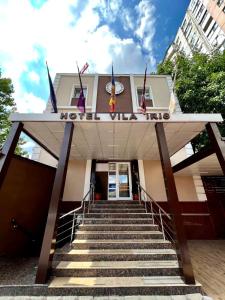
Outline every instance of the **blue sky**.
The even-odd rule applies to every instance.
[[[104,73],[109,72],[113,60],[115,73],[144,73],[144,65],[148,61],[149,71],[154,71],[158,62],[163,59],[166,49],[173,40],[190,1],[186,0],[76,0],[56,1],[52,0],[0,0],[0,30],[1,34],[0,53],[0,66],[4,75],[12,78],[15,90],[15,99],[18,111],[23,112],[40,112],[44,110],[49,93],[45,63],[47,59],[53,79],[56,72],[76,72],[76,60],[81,66],[87,61],[90,66],[88,72]]]

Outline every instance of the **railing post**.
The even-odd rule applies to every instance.
[[[153,223],[154,226],[155,223],[154,218],[153,207],[151,199],[150,201],[151,211]]]
[[[56,240],[56,223],[58,214],[59,204],[62,198],[64,190],[66,176],[69,157],[70,152],[73,133],[74,126],[72,122],[65,123],[64,138],[61,147],[59,160],[54,182],[52,192],[47,220],[43,241],[39,260],[36,278],[35,282],[39,284],[43,284],[46,282],[54,253]]]
[[[165,133],[163,123],[156,123],[155,127],[156,131],[157,138],[162,167],[168,202],[170,207],[172,214],[175,227],[178,246],[180,250],[180,254],[185,282],[188,284],[194,284],[195,282],[194,275],[188,249],[187,241],[184,228],[183,221],[180,209],[179,202],[173,173],[169,153]]]
[[[165,235],[163,222],[162,217],[161,211],[159,208],[159,214],[160,218],[161,228],[164,240],[165,240]]]
[[[73,218],[72,226],[71,235],[70,244],[72,244],[74,232],[74,227],[76,214],[74,211]]]

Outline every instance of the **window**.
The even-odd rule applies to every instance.
[[[208,39],[210,39],[218,27],[218,24],[215,22],[208,35],[207,36]]]
[[[153,107],[153,101],[150,89],[149,87],[146,87],[145,95],[146,107]],[[139,88],[138,86],[137,91],[137,95],[139,106],[141,105],[141,100],[143,89],[144,88]]]
[[[223,3],[225,1],[221,0],[218,0],[217,3],[218,6],[220,7]]]
[[[193,14],[196,12],[194,11],[198,11],[197,10],[200,5],[200,0],[198,0],[198,1],[195,6],[193,10]]]
[[[210,17],[207,22],[204,28],[203,29],[204,32],[206,32],[210,25],[213,20],[213,19],[210,15]]]
[[[202,4],[200,8],[196,17],[197,22],[199,19],[200,19],[204,9],[204,5]]]
[[[77,86],[74,88],[74,90],[71,101],[71,106],[76,106],[80,95],[81,88]],[[86,99],[87,95],[87,88],[85,87],[83,87],[84,96]]]
[[[206,10],[199,23],[199,25],[202,25],[206,18],[208,13],[208,11]]]

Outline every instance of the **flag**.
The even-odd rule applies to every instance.
[[[81,76],[78,65],[77,66],[78,72],[80,84],[80,92],[79,99],[77,104],[77,108],[83,113],[85,113],[85,99],[83,89],[81,78]]]
[[[83,74],[89,66],[88,62],[87,64],[86,62],[85,64],[81,70],[80,69],[80,74]]]
[[[111,86],[111,96],[109,101],[110,111],[111,112],[115,112],[116,97],[115,96],[115,80],[113,70],[113,64],[112,67],[112,71]]]
[[[50,95],[50,99],[52,104],[53,110],[54,113],[58,113],[57,104],[56,96],[55,93],[53,85],[49,71],[48,65],[46,61],[46,63],[48,76],[49,83]]]
[[[142,93],[140,107],[141,105],[141,112],[145,114],[146,113],[146,109],[145,94],[145,90],[146,90],[145,88],[146,82],[147,66],[146,64],[144,79],[144,81]]]

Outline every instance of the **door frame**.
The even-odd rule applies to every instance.
[[[121,200],[132,200],[132,185],[131,168],[131,162],[127,161],[109,161],[108,164],[112,163],[116,164],[116,197],[114,198],[109,198],[109,181],[110,180],[108,179],[107,195],[107,200],[114,200],[112,201]],[[119,197],[119,164],[127,164],[128,166],[128,171],[129,185],[129,189],[130,197]],[[111,172],[108,169],[108,177],[109,178],[109,172]]]

